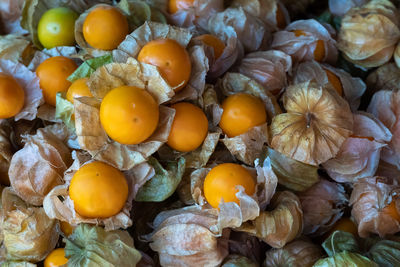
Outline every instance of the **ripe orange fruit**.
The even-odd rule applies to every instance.
[[[169,135],[167,144],[172,148],[178,151],[183,152],[188,152],[194,150],[200,146],[203,142],[207,135],[208,131],[208,121],[206,116],[202,110],[198,107],[192,104],[183,102],[170,106],[176,110],[176,112],[170,133]]]
[[[393,201],[383,209],[382,212],[387,214],[393,218],[394,219],[400,222],[400,215],[398,210],[397,210],[395,201]]]
[[[322,40],[318,40],[314,49],[313,55],[314,53],[314,59],[319,62],[323,60],[325,56],[325,48],[324,41]],[[296,37],[309,35],[309,34],[301,30],[295,30],[293,31]]]
[[[285,16],[283,12],[280,7],[280,5],[277,5],[276,15],[277,27],[281,29],[285,27],[286,25],[286,21]]]
[[[20,112],[24,105],[25,101],[25,92],[15,79],[11,76],[0,72],[0,119],[4,119],[13,117]]]
[[[89,89],[89,88],[86,83],[88,80],[88,78],[82,78],[73,82],[70,87],[69,87],[66,95],[66,99],[72,103],[74,103],[74,98],[77,97],[81,97],[86,96],[91,97],[93,96]]]
[[[343,231],[348,232],[356,236],[358,235],[358,229],[356,224],[348,217],[342,217],[341,219],[337,221],[333,227],[329,232],[328,236],[327,237],[335,231]]]
[[[334,88],[340,96],[343,96],[343,89],[342,84],[340,80],[335,74],[328,70],[325,70],[326,73],[329,81]]]
[[[129,27],[128,22],[126,18],[117,8],[110,6],[100,6],[91,11],[86,18],[83,25],[83,34],[84,38],[88,44],[97,49],[106,50],[111,50],[117,48],[120,43],[124,40],[126,36],[129,32]]]
[[[191,72],[191,63],[189,55],[185,48],[176,41],[171,39],[157,39],[159,40],[154,40],[146,44],[141,50],[138,55],[138,61],[157,66],[162,76],[168,83],[172,87],[177,91],[183,88],[189,80]]]
[[[159,117],[159,108],[157,103],[151,95],[146,90],[131,86],[122,86],[112,90],[103,98],[100,108],[100,120],[103,127],[107,134],[114,140],[122,144],[138,144],[144,141],[152,135],[158,125]]]
[[[230,96],[225,99],[222,105],[223,113],[219,124],[224,133],[229,137],[233,137],[237,136],[246,132],[250,129],[254,127],[262,124],[266,122],[267,116],[263,102],[258,98],[252,95],[243,93],[239,93]]]
[[[194,2],[194,0],[170,0],[169,3],[169,13],[172,14],[173,14],[183,9],[187,9],[193,6]]]
[[[217,208],[223,198],[223,202],[234,202],[240,204],[236,196],[238,190],[236,187],[239,185],[245,189],[245,193],[250,196],[254,194],[256,184],[251,174],[247,169],[242,166],[238,164],[229,163],[225,163],[217,166],[212,169],[207,175],[204,181],[204,194],[207,201],[212,207]]]
[[[56,104],[56,94],[59,92],[67,91],[71,83],[67,79],[75,70],[78,66],[73,60],[66,57],[60,56],[48,58],[40,64],[36,70],[36,73],[39,79],[40,86],[43,92],[44,99],[46,103],[55,106]]]
[[[61,221],[60,222],[60,226],[61,230],[64,234],[64,235],[68,237],[69,236],[71,235],[76,227],[77,226],[73,226],[67,222]]]
[[[209,34],[204,34],[193,38],[196,40],[202,41],[205,44],[213,48],[214,52],[214,58],[217,59],[221,56],[225,48],[225,45],[220,39],[213,35]]]
[[[44,262],[44,267],[57,267],[67,264],[68,260],[65,256],[64,248],[58,248],[54,250],[46,257],[46,258]]]
[[[348,137],[350,137],[363,139],[367,139],[372,142],[372,141],[376,140],[372,137],[366,137],[354,135],[353,134]]]
[[[106,218],[118,214],[124,206],[128,196],[128,185],[126,179],[121,171],[103,162],[92,162],[83,166],[74,174],[69,187],[69,196],[74,202],[75,210],[82,216],[90,218]]]

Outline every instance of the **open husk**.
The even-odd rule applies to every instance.
[[[371,177],[358,180],[354,185],[349,204],[352,205],[352,216],[358,225],[358,232],[361,238],[365,238],[372,234],[377,234],[381,237],[396,233],[400,230],[400,222],[398,221],[388,213],[383,210],[385,207],[393,201],[396,201],[396,206],[399,207],[398,199],[395,198],[400,188],[398,181],[392,178],[378,177]]]
[[[22,11],[23,6],[25,1],[23,0],[4,0],[0,6],[0,14],[2,27],[5,32],[6,33],[25,34],[26,30],[22,29],[21,25],[20,24],[20,18]]]
[[[342,185],[332,182],[323,179],[304,192],[300,193],[299,197],[303,211],[304,225],[303,233],[307,235],[318,236],[322,235],[328,231],[342,216],[345,208],[348,202],[348,198]]]
[[[34,49],[31,45],[29,40],[23,36],[18,35],[14,34],[8,34],[10,35],[0,36],[0,58],[10,60],[14,62],[20,62],[24,64],[29,62],[31,58],[30,58],[33,54]],[[13,2],[12,0],[9,2]]]
[[[44,198],[48,192],[56,186],[64,183],[63,178],[63,174],[72,162],[70,152],[65,143],[68,137],[68,131],[64,125],[56,124],[47,127],[39,129],[35,135],[28,135],[24,137],[25,144],[23,148],[15,153],[12,158],[10,164],[9,173],[10,182],[19,197],[28,203],[37,206],[41,206]]]
[[[58,224],[57,220],[49,219],[41,207],[33,207],[26,203],[16,195],[12,188],[5,188],[2,193],[2,209],[3,213],[1,219],[1,227],[4,238],[3,243],[6,249],[7,255],[7,259],[16,260],[23,260],[33,262],[38,262],[44,259],[55,247],[58,241],[59,234],[58,229]]]
[[[319,85],[314,81],[307,82],[293,85],[287,88],[283,97],[283,104],[287,112],[276,116],[272,119],[271,130],[272,138],[271,143],[271,147],[281,153],[293,159],[312,165],[317,165],[326,161],[336,156],[341,146],[347,137],[352,133],[353,127],[353,118],[348,103],[336,93],[332,87],[328,86],[323,87]]]
[[[293,240],[301,234],[303,227],[303,214],[300,201],[297,196],[289,191],[284,191],[280,192],[277,192],[274,196],[269,207],[272,211],[262,211],[258,217],[255,220],[244,223],[241,227],[236,229],[236,230],[245,232],[255,236],[274,248],[282,248],[289,242]]]
[[[373,0],[368,3],[360,7],[353,8],[342,18],[341,27],[338,37],[338,48],[343,52],[346,59],[353,63],[367,68],[372,67],[376,67],[382,65],[390,60],[393,54],[396,45],[400,38],[399,19],[399,14],[395,6],[388,0]]]
[[[272,49],[279,50],[284,52],[292,57],[294,65],[300,62],[314,59],[314,51],[316,48],[318,41],[323,41],[323,50],[324,54],[321,58],[321,62],[335,63],[338,55],[338,52],[336,46],[336,42],[332,37],[330,30],[312,18],[308,20],[298,20],[288,25],[284,30],[276,32],[273,37]],[[294,32],[296,30],[302,30],[307,36],[296,36]]]

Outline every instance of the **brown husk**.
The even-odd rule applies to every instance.
[[[368,93],[372,94],[380,90],[400,90],[400,69],[393,63],[388,63],[381,66],[369,74],[366,81],[368,88]]]
[[[0,183],[3,185],[8,185],[10,184],[8,176],[8,171],[10,164],[11,159],[13,154],[11,141],[10,140],[10,135],[12,130],[11,126],[6,122],[8,121],[4,121],[0,122]]]
[[[350,9],[354,7],[358,7],[363,5],[367,3],[370,0],[329,0],[329,11],[334,15],[338,16],[342,16],[346,14]]]
[[[34,55],[31,55],[33,49],[29,40],[23,36],[15,34],[8,34],[0,37],[0,58],[10,60],[14,62],[28,63],[29,57]]]
[[[25,0],[3,0],[1,3],[0,8],[1,28],[6,32],[3,32],[7,34],[11,33],[18,34],[24,34],[28,32],[22,28],[20,24],[20,17],[22,12],[22,8],[24,4]]]

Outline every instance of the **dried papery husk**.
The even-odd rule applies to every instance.
[[[154,21],[163,23],[167,23],[167,20],[162,11],[163,7],[160,7],[161,4],[166,5],[166,1],[161,1],[155,5],[153,5],[152,1],[132,0],[120,0],[117,5],[124,13],[127,18],[129,24],[131,29],[132,30],[142,25],[146,21]]]
[[[0,58],[10,60],[14,62],[28,63],[27,61],[31,55],[33,49],[29,40],[23,36],[15,34],[8,34],[0,37]],[[14,1],[9,1],[12,2]]]
[[[274,248],[266,252],[266,258],[264,262],[263,266],[268,267],[278,267],[284,265],[296,267],[312,267],[314,263],[322,257],[323,253],[320,247],[315,244],[311,242],[306,240],[298,239],[287,244],[282,248],[278,249]]]
[[[368,93],[371,95],[380,90],[400,90],[400,70],[395,63],[386,63],[375,70],[369,74],[366,80],[366,83],[368,87]]]
[[[375,176],[386,177],[390,177],[400,181],[400,170],[394,165],[390,164],[386,162],[381,159],[378,165],[378,168],[375,174]]]
[[[322,179],[306,191],[299,194],[299,199],[300,199],[303,212],[304,224],[303,234],[315,236],[320,236],[327,232],[342,216],[345,208],[348,202],[348,198],[342,185]]]
[[[400,167],[400,122],[398,119],[400,115],[400,92],[398,91],[381,90],[375,93],[368,107],[367,111],[372,114],[384,124],[388,128],[392,135],[392,138],[388,145],[382,149],[381,158],[384,161],[395,166]]]
[[[4,0],[0,6],[0,13],[2,29],[4,30],[4,33],[11,34],[9,33],[20,34],[22,35],[28,32],[22,28],[20,22],[20,18],[22,11],[23,6],[25,1],[23,0]]]
[[[224,10],[224,0],[216,0],[212,1],[206,0],[195,0],[192,5],[188,8],[183,9],[179,9],[176,13],[169,15],[169,19],[172,24],[181,27],[190,29],[194,31],[206,32],[208,29],[208,22],[210,18],[215,14]]]
[[[246,257],[241,255],[231,254],[224,260],[224,263],[220,266],[223,267],[247,267],[245,266],[252,267],[258,267],[259,265],[255,262]]]
[[[400,188],[399,183],[396,179],[391,178],[379,177],[374,177],[366,178],[358,180],[354,185],[349,204],[352,205],[352,216],[355,220],[358,226],[358,235],[363,238],[367,237],[371,234],[377,234],[381,237],[396,233],[400,230],[400,222],[393,218],[390,214],[383,211],[384,208],[393,201],[396,201],[396,205],[398,208],[398,199],[393,198],[397,195]]]
[[[388,142],[392,139],[392,135],[388,129],[376,118],[371,114],[364,112],[358,112],[353,115],[354,127],[352,136],[346,139],[335,158],[323,163],[323,166],[331,178],[338,182],[354,182],[361,178],[373,177],[378,167],[382,148],[387,147],[386,142]]]
[[[277,95],[287,86],[287,75],[291,73],[292,65],[292,60],[290,56],[281,51],[275,50],[271,50],[267,51],[259,51],[247,54],[241,61],[237,69],[240,73],[247,76],[256,81],[272,94]]]
[[[26,261],[18,261],[6,260],[8,261],[3,261],[2,264],[3,267],[37,267],[37,265]]]
[[[322,87],[318,85],[315,81],[309,81],[304,83],[293,85],[287,88],[283,97],[283,104],[287,112],[276,116],[272,119],[271,130],[272,138],[271,143],[271,147],[281,153],[293,159],[315,166],[328,160],[335,157],[346,138],[352,133],[353,125],[353,118],[348,103],[341,97],[334,90],[330,85]]]
[[[10,184],[8,176],[8,171],[13,153],[13,149],[12,144],[10,140],[10,135],[12,130],[11,125],[9,125],[7,121],[3,121],[1,122],[0,123],[0,184],[4,185],[8,185]]]
[[[200,106],[201,106],[206,115],[208,119],[209,125],[209,130],[212,131],[218,131],[219,128],[218,125],[220,121],[223,111],[222,106],[218,103],[221,101],[219,101],[217,93],[214,87],[214,85],[208,84],[207,83],[203,94],[197,101],[199,105]]]
[[[393,56],[396,64],[399,69],[400,67],[400,43],[398,43],[394,52],[394,55]]]
[[[335,68],[327,64],[320,64],[314,61],[310,61],[299,64],[299,65],[296,69],[295,74],[293,79],[293,83],[295,84],[308,81],[314,79],[319,85],[323,86],[328,83],[330,83],[326,71],[328,71],[332,73],[339,79],[341,87],[343,91],[343,96],[348,102],[352,111],[356,111],[360,104],[360,100],[366,89],[365,83],[359,78],[353,78],[350,74],[345,71],[341,69]]]
[[[36,74],[31,71],[21,63],[8,60],[4,59],[0,59],[0,72],[11,76],[15,78],[18,83],[24,91],[25,101],[23,106],[19,113],[14,116],[14,120],[21,120],[19,119],[32,120],[37,116],[39,106],[44,102],[42,92],[39,85],[39,80],[36,76]]]
[[[361,254],[344,251],[344,252],[337,253],[334,255],[330,257],[321,259],[317,261],[314,265],[316,267],[332,267],[339,266],[356,267],[360,266],[367,267],[378,267],[378,265],[377,264],[366,257],[361,255]]]
[[[42,207],[33,207],[26,203],[16,195],[12,188],[8,187],[3,190],[2,195],[2,208],[3,214],[1,220],[1,226],[4,237],[3,243],[7,252],[7,259],[18,260],[24,260],[32,262],[38,262],[44,259],[55,247],[58,241],[59,232],[58,220],[48,219]]]
[[[88,153],[78,152],[73,152],[72,154],[74,161],[70,168],[65,171],[64,176],[65,184],[54,187],[46,196],[43,202],[43,206],[46,213],[49,218],[53,218],[62,221],[67,222],[72,225],[76,225],[81,223],[85,223],[105,226],[106,231],[115,230],[121,228],[125,229],[132,225],[132,220],[130,217],[130,211],[132,207],[132,202],[140,188],[149,180],[153,177],[155,173],[153,167],[146,162],[138,165],[124,172],[124,175],[128,183],[129,193],[125,205],[119,213],[109,218],[86,218],[81,216],[75,211],[73,202],[69,196],[68,190],[71,179],[77,170],[83,165],[93,161]]]
[[[210,18],[208,22],[208,30],[225,42],[232,36],[236,35],[238,40],[240,41],[247,53],[248,52],[255,51],[266,46],[269,39],[270,33],[265,24],[259,19],[249,14],[242,7],[234,8],[230,7],[221,12],[217,13]]]
[[[234,0],[231,5],[233,7],[241,7],[248,13],[262,20],[267,26],[270,30],[275,31],[279,30],[279,27],[277,19],[278,8],[284,17],[285,22],[285,26],[290,23],[290,19],[289,14],[287,10],[283,4],[278,0]]]
[[[269,245],[274,248],[281,248],[301,234],[303,227],[303,214],[300,201],[298,197],[289,191],[284,191],[280,192],[276,192],[269,207],[272,211],[262,211],[256,219],[252,221],[244,223],[241,227],[236,229],[238,231],[242,231],[248,233],[257,237]]]
[[[12,128],[12,132],[10,134],[10,140],[12,144],[13,147],[18,150],[24,146],[23,137],[23,136],[28,135],[33,135],[35,134],[37,129],[43,127],[43,122],[39,119],[32,120],[34,121],[21,120],[14,122],[11,124]]]
[[[399,19],[399,14],[394,5],[388,0],[373,0],[368,3],[358,8],[352,8],[343,18],[341,22],[341,28],[338,37],[338,48],[343,52],[346,59],[351,62],[360,66],[368,68],[380,66],[389,61],[393,54],[396,45],[400,38]]]
[[[162,212],[156,217],[153,223],[154,231],[146,237],[150,242],[151,249],[159,253],[160,263],[163,266],[192,266],[196,265],[203,266],[219,266],[228,254],[228,245],[229,229],[219,236],[217,225],[218,221],[218,217],[215,209],[206,209],[199,206],[190,206],[184,208]]]
[[[324,49],[324,55],[321,59],[321,62],[326,62],[332,64],[336,62],[338,54],[336,46],[336,42],[331,35],[330,31],[331,29],[327,28],[314,19],[310,19],[306,20],[298,20],[288,25],[284,30],[276,32],[273,37],[272,49],[279,50],[284,52],[292,57],[294,65],[300,62],[314,59],[314,51],[317,45],[318,40],[323,41]],[[296,36],[293,31],[300,30],[307,34],[306,36]]]
[[[262,252],[263,245],[261,241],[257,237],[249,235],[249,234],[242,232],[231,231],[229,239],[229,250],[231,254],[241,255],[250,259],[255,262],[260,262],[261,258],[263,257]]]
[[[63,174],[72,162],[70,152],[66,144],[69,133],[65,126],[60,124],[56,124],[39,129],[35,135],[28,135],[24,137],[25,144],[23,148],[15,153],[12,158],[10,164],[9,173],[10,182],[19,197],[28,203],[37,206],[41,206],[44,198],[49,191],[56,186],[64,183],[63,178]]]
[[[314,0],[281,0],[281,1],[289,11],[290,14],[297,14],[304,13],[309,5],[313,4],[316,1]]]
[[[333,14],[337,16],[344,16],[351,8],[355,7],[359,7],[369,2],[369,0],[329,0],[329,11]]]

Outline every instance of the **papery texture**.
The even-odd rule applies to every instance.
[[[393,63],[388,63],[381,66],[369,74],[366,80],[366,83],[368,87],[368,93],[372,94],[380,90],[400,90],[400,69]]]
[[[354,7],[358,7],[363,5],[367,3],[370,0],[329,0],[329,9],[331,13],[337,16],[342,16],[346,14],[350,9]]]

